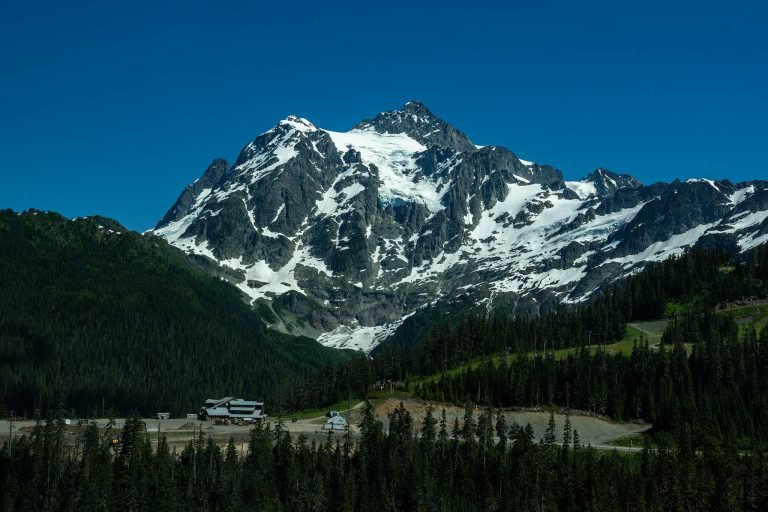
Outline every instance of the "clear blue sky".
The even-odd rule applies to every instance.
[[[234,159],[242,146],[292,112],[328,129],[347,129],[360,120],[417,98],[469,135],[475,143],[507,146],[524,158],[557,166],[570,179],[579,178],[598,166],[633,174],[646,183],[696,176],[740,180],[768,178],[765,154],[768,142],[768,8],[758,1],[526,2],[332,2],[185,1],[181,2],[40,2],[9,0],[0,3],[0,208],[56,210],[68,216],[99,214],[116,218],[131,229],[151,228],[187,184],[199,176],[213,157]]]

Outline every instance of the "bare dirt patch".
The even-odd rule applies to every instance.
[[[652,425],[645,423],[626,423],[616,422],[581,411],[571,411],[570,418],[572,428],[578,431],[582,444],[602,445],[619,438],[649,429]],[[550,414],[547,410],[536,410],[504,409],[505,420],[510,427],[514,422],[523,426],[530,423],[534,431],[534,436],[537,441],[543,438],[548,425]],[[426,415],[430,402],[417,399],[400,400],[396,399],[388,399],[378,405],[374,410],[375,415],[388,427],[388,416],[401,402],[411,415],[416,426],[420,425]],[[446,413],[447,426],[449,433],[456,419],[462,424],[465,410],[454,405],[438,403],[431,403],[434,409],[434,415],[439,420],[444,409]],[[558,442],[562,442],[562,435],[566,414],[558,411],[555,415],[556,430]],[[474,410],[475,419],[484,411],[477,406]]]

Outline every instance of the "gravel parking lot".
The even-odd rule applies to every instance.
[[[160,436],[165,436],[172,449],[179,451],[200,432],[220,444],[226,444],[231,438],[245,452],[250,434],[251,425],[217,425],[212,422],[178,418],[163,420],[149,418],[144,420],[151,440],[155,444]],[[649,429],[651,425],[643,423],[620,423],[574,411],[571,415],[571,426],[578,431],[582,444],[614,449],[605,445],[612,441]],[[286,429],[295,437],[303,434],[308,440],[323,443],[329,438],[342,440],[344,434],[343,430],[330,433],[322,428],[327,418],[320,416],[316,418],[291,421],[290,417],[282,418]],[[543,437],[549,421],[549,412],[541,410],[506,410],[505,415],[508,426],[515,422],[521,425],[531,424],[537,441]],[[429,403],[416,399],[407,399],[402,402],[414,419],[414,424],[418,427],[426,413]],[[435,418],[440,419],[441,410],[445,408],[449,432],[455,419],[463,420],[464,409],[456,406],[433,403]],[[397,407],[401,400],[387,399],[376,403],[374,413],[388,429],[387,414]],[[96,422],[105,436],[119,433],[124,424],[125,419],[118,419],[110,426],[107,419],[91,420]],[[356,439],[362,401],[349,411],[343,412],[350,420],[352,437]],[[76,420],[71,420],[71,425],[65,426],[65,439],[68,444],[74,445],[83,426],[78,426]],[[14,422],[14,436],[29,435],[34,427],[34,420]],[[0,442],[6,442],[9,434],[9,420],[0,420]],[[561,437],[565,418],[564,414],[555,414],[557,436]],[[266,419],[272,427],[279,419],[275,417]],[[475,417],[481,413],[481,409],[476,409]]]

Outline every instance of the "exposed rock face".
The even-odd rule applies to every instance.
[[[398,111],[384,112],[344,133],[319,129],[306,120],[291,115],[244,147],[233,166],[216,159],[199,180],[188,186],[154,231],[178,247],[209,259],[253,301],[276,312],[276,328],[318,337],[324,344],[370,349],[412,312],[427,303],[469,295],[490,309],[499,304],[515,304],[519,314],[539,313],[561,302],[581,302],[601,286],[642,266],[681,252],[694,244],[725,245],[744,250],[768,241],[768,182],[732,183],[725,181],[693,180],[645,186],[631,176],[598,169],[579,182],[565,182],[559,169],[522,160],[506,148],[473,146],[467,136],[430,112],[423,104],[411,101]]]
[[[165,225],[179,220],[188,215],[197,197],[204,191],[210,191],[219,181],[222,177],[229,169],[229,165],[225,159],[215,159],[206,170],[201,178],[186,187],[174,205],[165,215],[157,225]]]
[[[428,148],[446,148],[456,152],[473,152],[476,148],[466,135],[444,121],[438,118],[427,109],[425,105],[417,101],[410,101],[405,104],[401,110],[380,113],[372,119],[364,120],[353,128],[357,130],[367,130],[372,129],[379,133],[399,134],[404,133]]]

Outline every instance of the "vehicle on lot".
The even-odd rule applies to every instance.
[[[345,430],[348,426],[348,419],[338,414],[330,417],[323,426],[323,429],[328,430]]]

